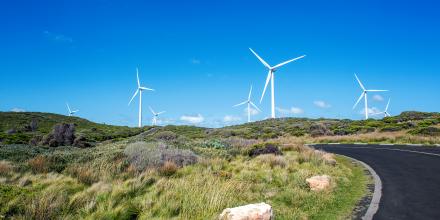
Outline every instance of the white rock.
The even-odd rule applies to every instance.
[[[310,189],[313,191],[321,191],[329,188],[330,186],[331,177],[327,175],[323,175],[321,176],[314,176],[310,178],[306,179],[306,180],[309,184]]]
[[[219,217],[220,220],[270,220],[274,219],[273,214],[272,207],[269,205],[265,203],[260,203],[258,204],[252,204],[233,208],[229,208],[225,209]]]

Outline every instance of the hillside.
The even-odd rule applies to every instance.
[[[0,132],[3,139],[0,145],[0,218],[39,219],[216,219],[223,209],[248,204],[266,202],[272,206],[277,219],[349,219],[367,193],[370,180],[361,166],[345,158],[318,151],[308,147],[303,143],[344,141],[425,143],[429,144],[440,143],[439,126],[440,115],[436,113],[406,112],[398,116],[378,120],[356,121],[348,120],[287,118],[261,121],[216,129],[211,129],[191,126],[174,126],[134,128],[97,124],[80,118],[44,113],[0,113]],[[50,147],[43,145],[30,145],[26,143],[37,136],[49,136],[63,125],[75,124],[73,133],[93,143],[92,147],[84,148],[67,146]],[[331,186],[322,192],[314,192],[306,180],[317,175],[328,175],[331,179]]]
[[[70,124],[75,124],[75,131],[77,136],[85,137],[87,141],[95,143],[107,140],[118,140],[134,136],[146,131],[150,131],[144,135],[153,135],[157,133],[166,132],[170,135],[179,135],[186,138],[193,139],[218,139],[232,137],[239,137],[247,139],[260,139],[264,140],[284,137],[306,137],[311,138],[356,136],[368,134],[386,134],[390,133],[394,134],[432,138],[440,137],[440,113],[408,112],[404,112],[400,115],[377,120],[373,119],[365,120],[314,119],[300,118],[289,118],[271,119],[238,125],[215,129],[211,129],[192,126],[178,126],[170,125],[162,127],[156,127],[152,130],[153,127],[146,126],[142,128],[135,128],[123,126],[115,126],[95,123],[78,117],[70,117],[48,113],[38,113],[28,112],[24,113],[4,112],[0,112],[0,142],[6,144],[27,144],[33,137],[37,136],[41,137],[50,133],[55,125],[63,123]]]
[[[70,124],[74,124],[77,136],[83,136],[87,141],[94,142],[99,142],[107,140],[124,138],[136,135],[144,131],[149,129],[149,127],[139,128],[133,128],[125,126],[115,126],[96,123],[77,117],[71,117],[49,113],[27,112],[0,112],[0,142],[8,144],[27,144],[33,137],[46,135],[50,133],[55,125],[63,123]]]

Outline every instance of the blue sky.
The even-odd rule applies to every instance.
[[[65,102],[81,110],[77,115],[97,122],[134,126],[137,122],[137,99],[131,106],[127,105],[136,88],[135,68],[139,66],[142,85],[154,88],[155,92],[144,93],[144,124],[151,122],[147,106],[152,106],[156,111],[167,110],[162,119],[162,123],[187,124],[214,127],[244,122],[246,118],[244,109],[231,106],[246,99],[250,84],[254,85],[253,101],[259,103],[267,70],[248,50],[250,46],[272,65],[305,54],[306,58],[285,66],[275,74],[276,104],[279,109],[278,116],[303,117],[323,117],[361,119],[361,106],[352,111],[352,106],[361,92],[352,74],[357,73],[367,87],[373,89],[388,89],[392,91],[381,94],[384,101],[376,101],[370,96],[371,107],[383,109],[388,98],[392,99],[390,111],[394,115],[406,110],[437,111],[440,106],[438,89],[440,64],[440,16],[437,10],[440,5],[434,1],[179,1],[142,1],[78,0],[28,1],[0,1],[0,111],[23,110],[66,114]],[[261,104],[262,113],[252,116],[253,120],[262,120],[270,115],[270,96],[266,96]]]

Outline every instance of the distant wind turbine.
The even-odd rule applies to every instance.
[[[367,93],[372,92],[386,92],[389,90],[370,90],[366,89],[362,83],[359,79],[355,73],[355,77],[358,82],[360,86],[363,91],[362,91],[361,95],[353,107],[354,110],[358,104],[361,100],[363,97],[365,100],[365,119],[367,120],[369,116],[368,109],[368,100]]]
[[[247,100],[243,102],[233,106],[233,107],[237,107],[242,105],[247,104],[248,118],[248,122],[250,122],[250,117],[251,113],[250,111],[251,105],[257,110],[261,112],[261,110],[251,101],[252,87],[252,85],[249,92],[248,98]]]
[[[76,110],[72,111],[68,103],[66,103],[68,110],[68,116],[72,116],[76,113],[80,111],[78,110]]]
[[[261,103],[265,93],[267,86],[270,80],[271,82],[271,118],[275,118],[275,107],[274,80],[274,74],[277,70],[278,68],[296,60],[300,59],[305,57],[305,55],[286,61],[272,67],[266,62],[255,52],[250,48],[249,48],[252,53],[258,58],[263,65],[269,69],[264,89],[261,97],[260,102]]]
[[[137,86],[138,86],[136,91],[130,101],[128,105],[130,105],[133,100],[137,95],[139,92],[139,116],[138,127],[142,127],[142,92],[145,90],[154,91],[154,89],[152,89],[144,87],[141,86],[139,78],[139,73],[138,68],[136,68],[137,78]]]
[[[388,111],[390,102],[390,99],[389,99],[385,109],[383,112],[374,113],[373,115],[378,115],[383,114],[385,118],[386,117],[390,117],[391,116]]]
[[[149,108],[150,110],[153,115],[152,121],[152,125],[155,126],[157,123],[157,119],[159,115],[165,113],[165,111],[160,112],[156,113],[150,106]]]

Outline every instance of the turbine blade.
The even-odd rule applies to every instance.
[[[272,70],[269,70],[265,85],[260,101],[261,104],[263,97],[264,99],[265,92],[269,83],[269,82],[271,78]]]
[[[258,112],[263,112],[252,102],[249,103],[252,105],[255,109],[256,107],[256,110],[260,111]]]
[[[251,98],[252,89],[252,85],[251,85],[248,97],[248,100],[252,99]]]
[[[155,90],[150,88],[144,87],[139,87],[139,89],[144,90],[154,91]]]
[[[357,75],[355,74],[354,74],[356,79],[357,79],[358,82],[360,86],[363,90],[366,90],[364,86],[360,80],[359,79]]]
[[[140,86],[139,73],[138,68],[136,68],[137,78],[137,79],[138,88],[142,86]]]
[[[385,113],[387,113],[389,107],[390,101],[390,99],[389,99],[385,109]]]
[[[277,68],[278,68],[289,63],[294,61],[305,57],[307,55],[302,55],[302,56],[289,60],[279,64],[273,67],[274,69]]]
[[[68,103],[66,103],[67,107],[69,112],[71,112],[71,111],[70,107]]]
[[[379,112],[375,113],[371,113],[370,115],[375,115],[384,114],[386,112]]]
[[[156,114],[159,115],[165,113],[167,111],[163,111],[158,113]]]
[[[260,60],[261,63],[262,61],[263,65],[270,69],[271,68],[269,64],[262,59],[259,55],[250,48],[249,47],[250,51]]]
[[[388,90],[366,90],[364,91],[371,92],[388,92]]]
[[[356,108],[356,107],[363,97],[364,97],[365,93],[363,92],[353,107],[353,109]]]
[[[130,105],[133,100],[137,95],[139,93],[139,89],[137,89],[130,101],[128,105]]]
[[[149,106],[149,109],[153,115],[157,115],[156,114],[153,109]]]
[[[243,102],[233,106],[234,107],[236,107],[246,104],[248,101],[247,100]]]

